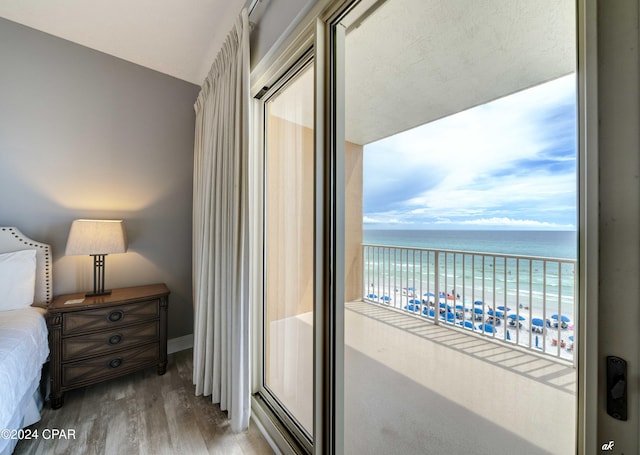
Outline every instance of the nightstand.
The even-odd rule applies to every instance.
[[[165,374],[167,363],[167,312],[169,291],[164,283],[144,286],[114,289],[110,295],[84,297],[84,293],[57,296],[49,306],[47,316],[47,324],[49,332],[51,386],[50,396],[52,409],[62,407],[65,391],[107,380],[155,365],[159,375]]]

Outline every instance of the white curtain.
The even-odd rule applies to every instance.
[[[194,153],[193,257],[194,337],[194,364],[193,381],[196,387],[196,395],[212,396],[212,401],[228,412],[233,431],[242,431],[248,427],[250,412],[250,396],[251,378],[249,348],[250,344],[249,277],[248,174],[249,88],[249,29],[247,11],[243,9],[210,70],[195,104],[196,118]]]

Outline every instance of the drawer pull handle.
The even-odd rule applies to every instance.
[[[119,359],[114,359],[109,362],[109,367],[111,368],[115,368],[119,367],[122,363],[122,359],[121,359],[117,358]]]
[[[110,345],[114,345],[119,344],[122,340],[123,338],[121,334],[117,334],[110,337],[109,336],[108,342]]]
[[[114,311],[109,314],[108,317],[109,322],[115,322],[119,321],[123,318],[124,314],[125,313],[121,310],[116,310],[118,311]]]

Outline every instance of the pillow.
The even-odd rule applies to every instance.
[[[18,309],[28,307],[33,303],[35,291],[36,259],[36,249],[31,249],[8,253],[0,254],[0,311]]]

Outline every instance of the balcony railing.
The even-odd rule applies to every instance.
[[[436,324],[443,324],[570,362],[574,362],[574,322],[576,318],[576,260],[566,259],[393,246],[363,244],[363,294],[366,301],[391,307],[432,321]]]

